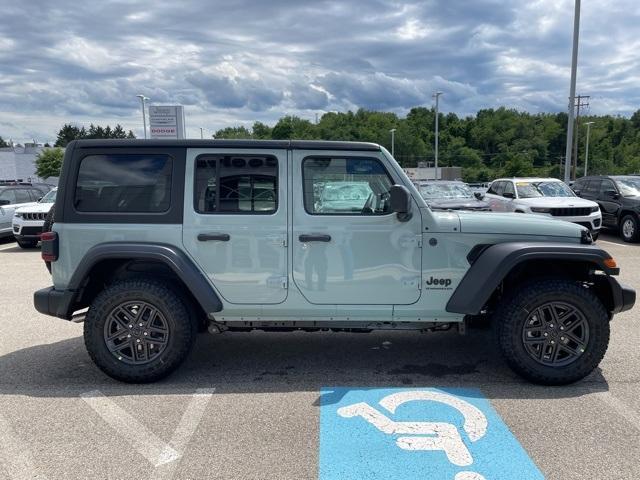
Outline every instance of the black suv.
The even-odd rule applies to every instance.
[[[572,187],[578,196],[595,201],[599,204],[602,215],[603,227],[618,229],[622,238],[628,242],[638,242],[640,238],[640,175],[622,175],[618,176],[594,176],[584,177],[576,180]]]

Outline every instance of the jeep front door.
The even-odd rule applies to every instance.
[[[287,198],[285,194],[287,182],[287,150],[191,149],[187,155],[183,235],[183,244],[226,302],[237,304],[276,304],[285,301],[287,293]]]
[[[392,305],[415,303],[420,298],[421,266],[421,217],[414,199],[412,217],[403,223],[390,209],[389,192],[391,186],[400,181],[396,172],[386,164],[385,159],[379,152],[353,152],[351,156],[340,152],[295,150],[293,154],[292,168],[293,212],[292,246],[293,262],[293,278],[296,286],[309,302],[315,304],[359,305],[379,305],[377,312],[390,311]]]

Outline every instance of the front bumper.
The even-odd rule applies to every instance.
[[[36,220],[36,221],[20,219],[21,218],[15,218],[12,223],[12,227],[13,233],[16,239],[23,240],[39,240],[43,225],[43,221]]]
[[[627,285],[619,283],[616,279],[608,275],[607,277],[611,290],[613,307],[612,314],[615,314],[629,310],[634,306],[636,299],[636,290]]]
[[[37,311],[43,314],[53,316],[67,320],[71,319],[73,313],[72,308],[76,292],[69,290],[57,290],[52,286],[34,292],[34,306]]]

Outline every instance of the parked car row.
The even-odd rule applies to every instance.
[[[467,184],[460,181],[414,181],[416,187],[432,210],[466,210],[523,213],[542,215],[579,224],[589,229],[593,238],[597,238],[602,227],[617,230],[622,239],[628,242],[640,242],[640,175],[621,175],[619,176],[591,176],[578,179],[569,186],[560,180],[553,178],[501,178],[489,183],[477,183]]]
[[[45,218],[54,202],[57,189],[50,185],[44,184],[21,183],[13,182],[1,182],[0,187],[0,237],[14,236],[21,248],[32,248],[37,245]]]

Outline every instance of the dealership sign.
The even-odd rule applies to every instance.
[[[150,136],[155,139],[185,139],[184,106],[149,106],[149,114]]]

